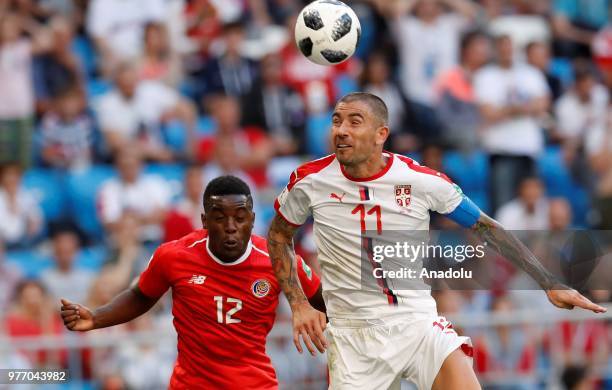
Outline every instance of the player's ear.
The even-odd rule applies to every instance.
[[[204,229],[207,229],[206,218],[205,214],[203,213],[202,212],[201,217],[202,225]]]
[[[382,145],[386,142],[388,137],[389,137],[390,131],[389,127],[387,126],[382,126],[376,129],[376,144],[378,145]]]

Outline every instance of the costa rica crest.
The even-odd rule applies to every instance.
[[[399,207],[404,208],[409,207],[411,200],[411,185],[395,185],[394,189],[395,193],[395,197],[396,203]]]
[[[265,279],[258,279],[252,284],[251,288],[253,295],[259,298],[262,298],[266,296],[269,292],[271,288],[271,285],[269,281]]]

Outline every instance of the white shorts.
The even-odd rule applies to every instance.
[[[328,361],[330,380],[330,390],[370,390],[399,389],[402,378],[412,382],[421,390],[430,389],[446,357],[459,347],[471,358],[471,340],[467,337],[459,337],[445,317],[433,317],[411,320],[402,319],[388,320],[364,320],[332,319],[326,331],[329,343],[328,354]]]

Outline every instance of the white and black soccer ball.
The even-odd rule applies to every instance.
[[[298,48],[306,58],[315,63],[322,65],[336,65],[350,58],[354,53],[359,42],[361,34],[361,27],[358,17],[350,7],[338,0],[316,0],[305,7],[300,13],[297,20],[295,30],[295,38]]]

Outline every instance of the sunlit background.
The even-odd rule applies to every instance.
[[[311,64],[296,49],[291,35],[296,15],[307,2],[293,0],[0,0],[0,349],[0,368],[69,368],[73,381],[63,388],[156,389],[167,386],[177,349],[167,295],[151,312],[127,325],[81,334],[64,331],[59,314],[59,296],[94,308],[107,302],[142,271],[155,247],[200,227],[201,195],[207,182],[220,174],[235,174],[248,182],[255,194],[258,234],[264,234],[274,213],[272,202],[299,163],[328,154],[329,114],[337,98],[350,91],[365,90],[381,96],[390,108],[391,137],[386,149],[409,155],[429,167],[446,172],[476,204],[512,230],[612,229],[612,45],[611,0],[363,0],[347,2],[359,16],[363,33],[356,55],[336,68]],[[541,291],[515,291],[523,282],[500,264],[498,288],[490,291],[436,293],[438,306],[463,334],[471,336],[475,347],[474,366],[483,386],[493,389],[612,389],[612,316],[552,309]],[[327,382],[326,358],[298,355],[291,341],[291,313],[283,299],[267,346],[283,389],[326,389]],[[296,249],[319,271],[309,223],[297,235]],[[610,290],[583,291],[596,302],[610,304]],[[446,222],[436,218],[432,223],[443,228]]]

